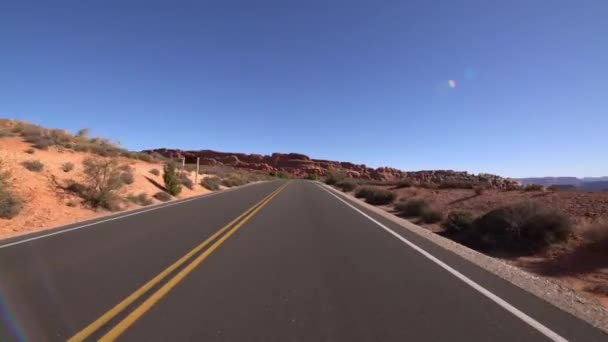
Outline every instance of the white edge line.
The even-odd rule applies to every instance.
[[[184,199],[176,200],[169,203],[160,203],[150,208],[139,210],[135,208],[133,212],[127,213],[109,218],[70,228],[65,229],[61,229],[61,226],[47,229],[59,229],[58,231],[29,238],[5,244],[0,246],[1,249],[25,243],[44,238],[65,233],[76,230],[116,220],[141,214],[152,211],[177,205],[217,195],[222,194],[241,189],[248,186],[261,183],[255,182],[257,183],[251,183],[244,186],[209,193]],[[27,234],[32,234],[36,232],[32,232]],[[11,237],[6,238],[10,239]]]
[[[394,231],[338,196],[323,186],[316,184],[322,189],[365,217],[424,256],[465,283],[491,300],[544,335],[550,339],[557,342],[567,342],[568,340],[558,334],[499,297],[450,266],[446,264],[431,254],[400,235]]]

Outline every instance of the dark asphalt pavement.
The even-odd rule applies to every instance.
[[[48,232],[0,242],[0,341],[64,341],[76,336],[73,340],[167,341],[550,341],[546,332],[570,341],[608,341],[608,336],[584,322],[356,204],[357,208],[527,315],[542,328],[513,314],[329,193],[312,181],[274,181],[250,186],[132,215],[45,237]],[[85,330],[105,314],[110,318],[98,326]],[[167,268],[198,246],[195,251],[172,269]],[[111,311],[126,298],[136,298],[127,305]],[[144,291],[142,287],[156,276],[157,280]],[[34,236],[41,238],[3,247]],[[157,276],[166,270],[164,278]],[[221,234],[212,236],[223,227]]]

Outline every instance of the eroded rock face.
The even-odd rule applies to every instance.
[[[206,150],[185,151],[176,149],[157,149],[144,151],[148,153],[158,153],[166,157],[173,158],[185,157],[188,163],[193,163],[198,156],[202,165],[226,165],[239,168],[272,172],[280,171],[287,172],[297,177],[302,177],[309,174],[324,176],[331,170],[341,172],[352,178],[383,181],[397,181],[405,178],[416,183],[432,183],[439,184],[447,182],[467,183],[505,190],[511,190],[519,187],[519,183],[513,180],[489,174],[481,174],[477,175],[451,170],[435,170],[408,172],[388,167],[370,168],[363,164],[312,159],[306,155],[294,153],[285,154],[281,153],[275,153],[267,155],[221,152]]]

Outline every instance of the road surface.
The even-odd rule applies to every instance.
[[[313,181],[275,181],[247,186],[236,190],[97,220],[0,242],[0,341],[114,341],[530,341],[608,341],[608,336],[587,324],[349,200],[345,201]]]

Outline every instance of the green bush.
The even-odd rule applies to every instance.
[[[220,190],[221,179],[217,177],[204,177],[201,181],[201,186],[205,187],[207,189],[212,191],[216,191]]]
[[[127,195],[127,200],[133,203],[141,206],[145,206],[149,205],[153,203],[152,199],[149,198],[147,194],[142,192],[138,195],[134,195],[132,194],[128,196]]]
[[[154,198],[163,202],[166,202],[172,199],[171,195],[168,194],[168,193],[161,191],[159,192],[157,192],[154,196]]]
[[[360,187],[356,189],[355,194],[354,194],[356,198],[364,198],[368,197],[371,193],[375,191],[376,188],[371,187],[367,186],[363,186],[365,187]]]
[[[356,189],[358,185],[356,181],[351,178],[347,178],[349,179],[344,179],[339,181],[335,183],[335,186],[341,189],[342,191],[347,192],[352,191]]]
[[[424,209],[420,217],[422,221],[423,222],[429,224],[440,222],[443,218],[443,214],[439,211],[435,210],[431,208]]]
[[[447,219],[442,223],[442,227],[444,228],[446,232],[453,234],[457,234],[470,233],[473,231],[474,223],[474,219],[473,215],[469,212],[461,211],[449,212]]]
[[[44,166],[44,164],[37,160],[28,160],[30,161],[26,161],[22,162],[22,165],[28,170],[34,172],[40,172],[43,170]]]
[[[149,170],[150,173],[156,176],[159,176],[160,175],[160,171],[157,169],[153,169]]]
[[[69,172],[73,170],[75,166],[74,164],[70,162],[67,162],[62,164],[62,170],[65,172]]]
[[[430,206],[425,200],[421,199],[410,199],[412,200],[401,201],[395,204],[395,208],[401,216],[408,217],[421,217],[425,212],[430,210]]]
[[[165,186],[170,195],[176,196],[182,191],[182,186],[181,181],[176,169],[176,165],[172,162],[168,162],[170,163],[165,164],[164,169],[163,178]]]
[[[514,252],[538,252],[550,245],[564,241],[569,237],[572,229],[570,220],[561,213],[542,207],[535,203],[525,202],[495,209],[484,215],[475,221],[475,239],[474,243],[485,249],[496,249]]]

